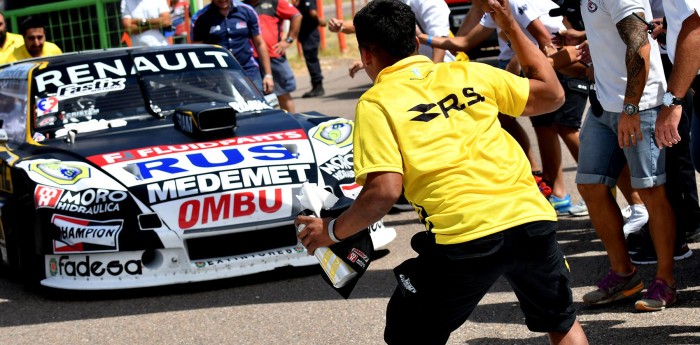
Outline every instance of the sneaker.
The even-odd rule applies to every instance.
[[[644,284],[640,277],[637,269],[635,268],[633,272],[625,276],[619,275],[611,270],[609,272],[600,282],[597,290],[588,293],[583,296],[583,302],[587,305],[602,305],[614,302],[615,301],[636,295],[644,289]]]
[[[631,213],[623,227],[624,234],[627,236],[631,233],[638,232],[641,230],[642,226],[648,222],[649,217],[648,212],[644,204],[634,204],[630,206]]]
[[[559,198],[552,194],[548,199],[558,215],[569,215],[569,211],[572,206],[570,199],[570,195],[568,194],[565,195],[564,198]]]
[[[588,210],[585,201],[581,200],[576,204],[570,207],[569,212],[570,215],[575,216],[588,216]]]
[[[628,250],[630,254],[630,259],[632,263],[639,265],[648,265],[657,263],[657,258],[653,244],[650,239],[648,240],[643,239],[634,241],[639,241],[634,248],[630,246],[630,242],[628,240]],[[693,252],[688,246],[685,242],[675,245],[673,259],[677,261],[683,260],[692,256]]]
[[[654,280],[644,294],[642,298],[635,303],[635,309],[639,311],[660,311],[676,302],[677,294],[676,289],[669,286],[662,278],[655,278]]]
[[[550,186],[544,181],[542,177],[537,175],[533,175],[534,178],[536,183],[539,188],[540,192],[546,197],[544,198],[549,198],[552,194],[552,190]]]

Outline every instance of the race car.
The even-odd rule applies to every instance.
[[[303,210],[296,195],[305,181],[332,193],[340,199],[321,215],[336,216],[349,206],[362,188],[353,181],[353,121],[316,113],[289,113],[271,107],[227,49],[208,45],[181,45],[161,48],[125,48],[77,53],[27,60],[0,67],[0,262],[16,272],[26,284],[66,290],[126,289],[203,281],[246,275],[284,267],[319,264],[298,241],[292,220]],[[379,221],[369,228],[375,247],[383,247],[395,237],[395,231]]]

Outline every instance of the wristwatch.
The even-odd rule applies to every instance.
[[[624,105],[623,109],[624,113],[631,116],[638,113],[639,112],[639,108],[638,106],[631,103],[628,103]]]
[[[294,40],[295,39],[291,37],[287,37],[285,40],[286,42],[291,44]]]
[[[662,100],[662,104],[666,107],[670,107],[673,105],[682,105],[683,101],[683,99],[676,97],[670,92],[666,92],[663,96]]]
[[[147,19],[143,18],[145,19],[141,19],[138,25],[142,27],[144,27],[148,25],[148,23]]]

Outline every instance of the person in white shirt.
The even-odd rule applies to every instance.
[[[663,4],[664,11],[668,25],[666,35],[668,56],[673,63],[673,69],[664,98],[664,104],[657,119],[655,135],[657,143],[662,147],[671,145],[683,139],[688,140],[691,138],[681,138],[677,130],[681,116],[682,108],[679,103],[695,80],[695,87],[700,86],[697,75],[700,75],[700,59],[695,51],[700,44],[700,3],[696,0],[675,0],[671,1],[665,0]],[[700,90],[695,89],[695,112],[699,112],[698,103]]]
[[[623,298],[635,296],[644,289],[644,284],[628,253],[623,232],[622,215],[610,189],[614,187],[626,160],[629,166],[632,187],[637,190],[649,213],[649,226],[656,251],[658,262],[655,278],[641,299],[634,304],[638,311],[656,311],[664,309],[676,301],[675,279],[673,273],[673,256],[675,237],[675,217],[666,196],[664,184],[666,180],[665,161],[666,152],[655,145],[653,133],[666,84],[657,42],[649,38],[646,22],[653,17],[647,0],[582,0],[581,10],[593,63],[597,97],[602,107],[600,111],[589,110],[580,135],[580,148],[576,179],[579,191],[587,205],[591,221],[607,252],[611,270],[600,282],[597,289],[584,295],[583,300],[586,305],[604,305]]]
[[[419,28],[423,33],[437,37],[449,37],[450,33],[449,16],[450,10],[445,1],[441,0],[400,0],[410,6],[416,17],[416,22]],[[428,45],[421,44],[419,50],[419,54],[429,57],[435,62],[448,62],[455,61],[455,57],[450,52],[443,49],[434,49]]]
[[[161,46],[168,45],[168,41],[161,31],[161,29],[171,27],[171,22],[170,9],[167,0],[121,0],[121,10],[122,24],[125,31],[131,35],[131,41],[133,46]]]

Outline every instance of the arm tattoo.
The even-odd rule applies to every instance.
[[[647,62],[649,58],[647,53],[645,57],[640,50],[644,47],[649,44],[646,24],[641,20],[633,15],[630,15],[617,23],[617,29],[622,41],[627,45],[625,60],[627,71],[627,85],[625,93],[626,97],[636,98],[640,97],[646,83],[646,78],[648,73]],[[644,13],[637,13],[642,18],[644,18]]]

